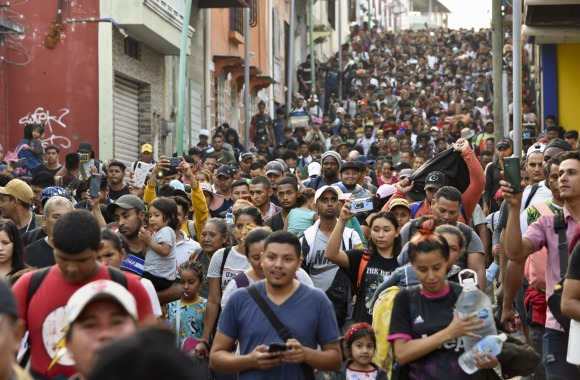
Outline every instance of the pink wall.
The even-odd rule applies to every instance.
[[[22,129],[27,122],[44,122],[46,131],[43,139],[46,144],[54,143],[61,148],[61,163],[64,163],[64,155],[70,151],[76,151],[80,142],[86,140],[91,141],[94,149],[98,148],[98,22],[81,23],[65,22],[61,38],[52,50],[45,47],[45,38],[51,24],[57,14],[58,0],[24,0],[14,3],[2,17],[20,15],[13,19],[25,26],[25,34],[8,37],[5,46],[0,47],[0,56],[5,57],[0,63],[0,84],[4,89],[0,94],[0,141],[5,151],[14,149],[23,136]],[[99,18],[99,0],[73,1],[69,13],[69,19]],[[66,6],[72,2],[64,1],[63,22],[67,14]],[[8,60],[16,63],[11,65]]]

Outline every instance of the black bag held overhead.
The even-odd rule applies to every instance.
[[[272,310],[261,296],[258,291],[254,286],[250,286],[246,288],[253,299],[267,318],[276,331],[280,338],[285,342],[292,337],[288,329],[278,318]],[[303,362],[299,364],[306,380],[315,380],[314,372],[311,366]]]
[[[416,201],[422,201],[425,197],[424,187],[427,175],[435,170],[440,171],[446,175],[448,180],[448,185],[457,188],[462,194],[469,187],[470,179],[469,170],[466,163],[458,152],[455,152],[453,147],[451,147],[439,153],[429,160],[413,173],[409,178],[409,182],[414,182],[414,186],[408,194],[410,198]]]
[[[568,265],[568,259],[566,233],[567,225],[563,214],[554,215],[554,231],[558,236],[558,247],[560,266],[560,273],[561,281],[555,286],[553,294],[548,298],[547,303],[550,310],[557,321],[564,329],[568,334],[570,326],[570,318],[564,316],[561,310],[561,304],[564,278],[565,278]]]

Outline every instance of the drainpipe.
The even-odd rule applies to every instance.
[[[185,108],[185,91],[187,51],[188,33],[190,16],[192,5],[192,0],[186,0],[185,5],[185,9],[183,19],[180,54],[178,88],[179,88],[178,101],[177,130],[177,152],[178,156],[183,156],[183,140],[184,130]]]
[[[342,75],[343,68],[342,57],[342,47],[341,49],[342,43],[342,7],[341,0],[337,0],[338,12],[338,53],[339,69],[341,73],[341,77]],[[339,94],[338,92],[339,102],[342,107],[342,91],[343,85],[339,86]],[[344,79],[341,80],[344,81]]]
[[[211,82],[210,63],[211,59],[210,56],[211,52],[210,48],[211,38],[211,13],[209,8],[205,10],[205,23],[204,54],[205,58],[204,63],[204,74],[205,76],[204,80],[205,122],[205,129],[211,131]]]
[[[521,156],[521,126],[522,122],[521,107],[521,91],[522,91],[521,76],[521,0],[514,0],[513,3],[513,108],[513,120],[514,142],[514,147],[513,151],[517,156]]]
[[[269,14],[268,11],[266,16],[268,28],[267,31],[267,41],[273,41],[273,38],[279,38],[279,36],[273,37],[272,22],[272,11],[273,7],[272,4],[272,0],[268,0],[268,6]],[[270,85],[268,88],[268,107],[270,115],[275,120],[274,105],[274,85]],[[274,64],[273,47],[272,43],[267,45],[270,52],[270,54],[267,54],[267,61],[268,59],[267,67],[269,68],[270,76],[274,79]]]
[[[244,53],[245,57],[244,62],[244,108],[245,142],[247,147],[249,147],[250,133],[250,89],[249,91],[250,83],[250,27],[249,23],[250,15],[250,9],[249,7],[245,9],[244,26]]]
[[[290,113],[292,105],[293,78],[294,66],[294,53],[295,13],[295,0],[290,0],[290,8],[289,43],[289,51],[288,64],[289,66],[287,71],[288,73],[288,78],[286,78],[288,83],[286,105],[286,115],[288,116]]]
[[[313,12],[314,8],[313,4],[313,0],[309,0],[309,23],[310,45],[310,54],[311,60],[310,58],[311,74],[311,87],[310,92],[311,92],[310,96],[315,93],[315,82],[316,78],[315,67],[314,46],[313,33]]]

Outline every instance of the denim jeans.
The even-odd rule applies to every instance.
[[[580,372],[577,366],[571,364],[566,361],[568,340],[568,334],[560,331],[547,328],[546,327],[543,339],[543,360],[546,372],[547,379],[552,380],[567,380],[580,378]]]
[[[529,333],[531,345],[535,352],[539,354],[543,359],[543,336],[545,332],[545,329],[543,325],[535,324],[529,326]],[[546,373],[543,361],[537,365],[538,366],[532,378],[535,380],[546,380]]]

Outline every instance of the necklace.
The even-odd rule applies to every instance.
[[[29,221],[27,225],[26,230],[24,233],[28,232],[32,221],[34,217],[34,213],[32,212],[30,212],[31,215]]]

